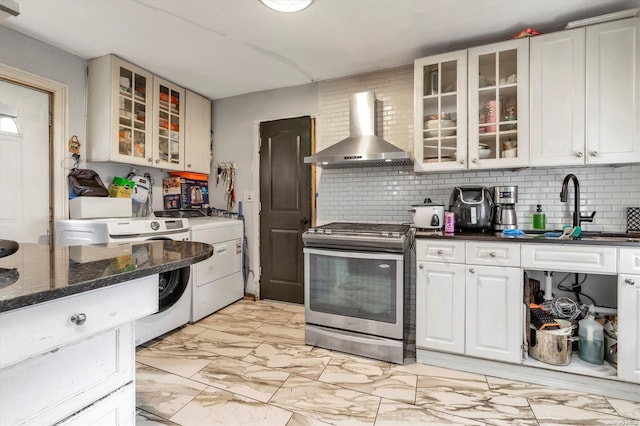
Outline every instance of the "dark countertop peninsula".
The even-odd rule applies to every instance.
[[[144,277],[185,267],[213,256],[213,248],[209,244],[185,241],[157,240],[116,244],[99,244],[83,246],[63,247],[26,243],[21,243],[18,252],[0,259],[0,313]]]

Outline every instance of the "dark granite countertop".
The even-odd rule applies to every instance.
[[[488,232],[484,233],[476,232],[463,232],[452,234],[448,234],[438,231],[422,231],[418,230],[416,233],[416,238],[425,238],[470,241],[505,242],[528,243],[559,244],[594,245],[601,245],[631,247],[640,247],[640,235],[636,233],[628,234],[587,233],[584,237],[576,239],[572,238],[545,238],[540,231],[524,231],[526,235],[518,236],[506,236],[499,232]]]
[[[209,244],[183,241],[159,240],[149,241],[67,247],[59,247],[37,244],[21,243],[18,252],[0,259],[0,313],[52,300],[59,298],[185,267],[213,256],[213,248]]]

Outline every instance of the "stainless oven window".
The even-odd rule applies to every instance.
[[[347,257],[335,255],[309,254],[309,306],[311,311],[392,324],[396,324],[398,320],[397,292],[402,283],[397,283],[399,262],[394,259]]]

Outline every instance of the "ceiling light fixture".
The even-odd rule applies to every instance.
[[[274,10],[281,12],[297,12],[302,10],[308,7],[314,0],[260,0],[264,5]]]

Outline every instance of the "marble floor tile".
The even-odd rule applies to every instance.
[[[387,399],[382,399],[377,415],[375,425],[378,426],[388,426],[397,425],[416,426],[449,425],[453,424],[460,425],[484,425],[484,423],[456,416],[430,409]]]
[[[315,381],[297,376],[291,376],[282,386],[271,399],[270,404],[291,411],[300,415],[312,418],[335,425],[373,425],[381,398],[355,391]]]
[[[615,398],[607,398],[608,401],[620,416],[631,419],[637,420],[640,426],[640,402],[636,402],[632,401],[619,399]]]
[[[332,424],[309,417],[300,415],[295,412],[289,421],[286,426],[328,426]]]
[[[526,397],[531,403],[544,404],[556,404],[613,415],[618,415],[618,413],[605,397],[552,387],[527,383],[492,377],[488,376],[487,381],[491,390],[507,395]]]
[[[535,417],[526,398],[515,395],[505,395],[498,392],[479,389],[473,382],[468,385],[462,382],[456,382],[423,376],[419,376],[416,395],[416,405],[425,407],[453,415],[492,424],[536,424]]]
[[[238,426],[259,426],[263,425],[276,426],[285,426],[292,416],[292,412],[269,405],[213,387],[208,387],[169,420],[184,426],[227,426],[231,425]]]
[[[260,321],[251,321],[241,317],[235,317],[231,315],[221,314],[208,316],[197,322],[198,326],[219,331],[227,332],[238,335],[248,335],[255,331],[258,328],[264,324]]]
[[[318,379],[319,381],[359,391],[365,393],[395,400],[412,404],[415,402],[416,393],[417,375],[391,371],[387,363],[373,362],[364,362],[347,358],[336,357],[331,360]]]
[[[286,380],[289,376],[289,373],[253,364],[230,358],[223,357],[219,357],[191,377],[191,379],[208,385],[263,402],[267,402]]]
[[[136,355],[136,361],[138,362],[161,370],[188,378],[204,367],[218,356],[209,352],[203,351],[196,347],[189,347],[178,343],[174,343],[168,340],[164,340],[157,343],[152,346],[140,351]]]
[[[297,313],[285,311],[274,307],[265,307],[261,309],[251,308],[253,309],[242,309],[231,314],[232,316],[252,321],[257,321],[274,325],[283,325],[288,323]]]
[[[634,425],[637,421],[626,419],[622,417],[564,405],[551,403],[542,403],[531,402],[531,408],[539,424],[542,425],[562,425],[566,424],[581,425]]]
[[[223,308],[212,315],[221,314],[227,314],[229,315],[237,312],[243,309],[244,307],[253,305],[252,304],[252,302],[241,300],[237,302],[224,308]]]
[[[141,364],[137,364],[136,369],[136,406],[145,411],[167,419],[180,410],[207,386],[201,383],[172,374],[150,367]]]
[[[147,412],[139,409],[137,409],[135,422],[136,426],[178,426],[177,424],[171,421]]]
[[[304,345],[305,330],[294,325],[280,325],[264,324],[248,336],[250,337],[265,342],[276,343],[280,343],[300,345]]]
[[[162,340],[170,341],[176,343],[183,343],[198,335],[207,330],[206,328],[195,325],[187,324],[186,326],[176,329],[162,336]]]
[[[189,347],[194,347],[210,353],[240,359],[246,356],[263,342],[247,336],[237,335],[204,328],[203,332],[183,343]]]
[[[318,354],[312,351],[312,347],[303,345],[289,345],[273,343],[263,343],[246,356],[243,361],[259,365],[284,371],[313,379],[317,379],[323,371],[331,359],[331,356]]]
[[[304,307],[280,302],[241,300],[193,324],[173,331],[137,348],[137,421],[139,425],[276,425],[299,426],[354,425],[519,425],[586,425],[611,424],[640,426],[640,403],[491,377],[412,362],[401,365],[304,345]]]

